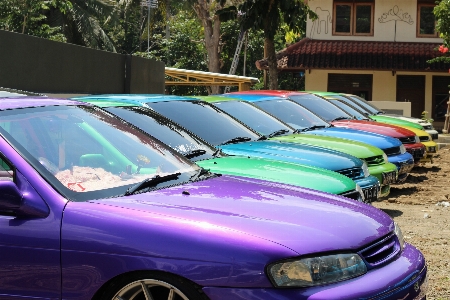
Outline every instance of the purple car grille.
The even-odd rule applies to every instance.
[[[386,263],[393,259],[396,255],[400,253],[400,246],[396,235],[393,233],[375,242],[359,252],[360,256],[364,259],[367,264],[369,268],[374,268],[378,266]]]
[[[351,169],[340,170],[337,172],[348,177],[352,179],[356,179],[363,178],[364,176],[361,168],[349,168]]]
[[[411,144],[416,143],[415,136],[408,136],[410,137],[400,138],[398,139],[404,144]]]
[[[384,149],[384,151],[388,157],[389,156],[397,155],[401,154],[400,147],[394,147],[390,148]]]
[[[375,156],[366,158],[364,159],[368,165],[369,166],[373,166],[380,165],[384,164],[384,159],[382,155],[378,155],[380,156]]]

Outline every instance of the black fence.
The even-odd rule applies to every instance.
[[[0,86],[39,93],[56,94],[86,94],[109,93],[164,93],[165,85],[165,66],[163,62],[143,58],[130,55],[125,55],[92,49],[80,46],[52,41],[21,34],[0,30]]]

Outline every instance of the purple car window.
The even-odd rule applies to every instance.
[[[68,198],[78,200],[88,199],[81,194],[90,194],[89,198],[98,198],[109,197],[120,194],[130,187],[149,178],[166,176],[167,174],[196,172],[198,167],[168,147],[113,115],[93,106],[49,106],[0,111],[0,133],[40,172],[43,177]]]

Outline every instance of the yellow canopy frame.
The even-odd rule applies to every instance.
[[[165,85],[170,85],[213,86],[238,86],[239,91],[243,91],[250,90],[251,86],[259,82],[259,79],[253,77],[249,77],[216,73],[182,69],[172,68],[165,67],[165,72],[166,78]]]

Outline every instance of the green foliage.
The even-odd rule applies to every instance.
[[[199,0],[159,0],[159,7],[152,10],[150,30],[147,30],[147,10],[140,6],[140,0],[0,0],[0,29],[28,34],[43,38],[126,54],[132,54],[164,61],[166,65],[177,68],[208,71],[203,28],[191,6]],[[280,25],[272,31],[275,49],[283,49],[287,44],[295,41],[305,22],[301,21],[306,14],[300,0],[280,1],[258,0],[253,12],[244,15],[249,26],[247,48],[242,48],[238,67],[235,74],[259,78],[260,82],[259,86],[263,88],[263,72],[256,68],[255,61],[263,58],[265,33],[262,19],[255,19],[260,16],[272,16],[263,7],[273,2],[271,13],[276,13],[274,20],[270,20],[270,24],[275,24],[278,19]],[[221,69],[224,74],[229,72],[234,55],[243,15],[237,14],[238,6],[229,6],[221,15],[226,21],[222,22],[220,51],[221,55]],[[179,94],[206,94],[206,87],[174,86],[168,88],[168,93]],[[280,73],[280,88],[295,86],[299,81],[288,74]],[[250,8],[251,0],[226,2],[237,5],[241,2],[240,11],[246,4]],[[147,39],[150,33],[150,47],[147,52]],[[283,14],[280,9],[292,9]],[[245,74],[244,73],[244,54],[246,59]],[[255,16],[254,24],[248,21]],[[293,5],[301,5],[292,10]]]
[[[439,33],[441,38],[444,39],[444,44],[448,47],[450,44],[450,13],[449,15],[450,9],[450,0],[442,0],[435,6],[434,11],[433,10],[436,20],[436,29]]]
[[[290,42],[294,41],[295,36],[302,36],[306,29],[306,21],[308,17],[314,19],[318,16],[305,4],[303,0],[245,0],[237,7],[232,7],[226,10],[220,10],[216,13],[225,18],[229,18],[230,12],[234,10],[243,29],[247,30],[251,29],[257,32],[262,30],[264,34],[264,44],[267,50],[266,56],[268,61],[269,69],[269,88],[280,88],[277,76],[277,65],[275,52],[277,48],[275,38],[280,31],[284,31],[285,37],[289,38]]]
[[[427,111],[423,111],[421,114],[421,119],[427,121],[427,122],[431,123],[435,120],[434,119],[430,118],[428,118],[428,113]]]
[[[446,48],[450,48],[450,0],[442,0],[436,5],[433,11],[436,19],[436,29],[439,33],[441,38],[443,39],[443,43]],[[427,61],[430,63],[450,63],[450,57],[448,57],[448,53],[443,52],[443,56]]]
[[[264,30],[265,38],[273,39],[275,35],[284,23],[294,34],[301,34],[305,31],[306,21],[308,17],[315,18],[316,16],[302,0],[261,0],[257,1],[251,0],[245,0],[244,3],[239,6],[238,10],[243,13],[242,23],[245,29],[251,28],[257,30]]]
[[[64,1],[20,0],[2,0],[0,3],[0,29],[10,31],[26,34],[48,39],[64,42],[65,39],[60,26],[49,26],[47,16],[51,9],[57,9],[61,6],[61,10],[68,5]]]
[[[203,41],[203,34],[201,25],[191,12],[181,11],[178,14],[173,16],[169,21],[170,31],[170,39],[166,39],[165,35],[159,33],[152,36],[150,48],[148,52],[137,52],[133,55],[164,61],[167,67],[172,67],[182,69],[208,71],[205,58],[205,47]],[[167,94],[188,95],[207,95],[206,87],[184,86],[166,86]]]

